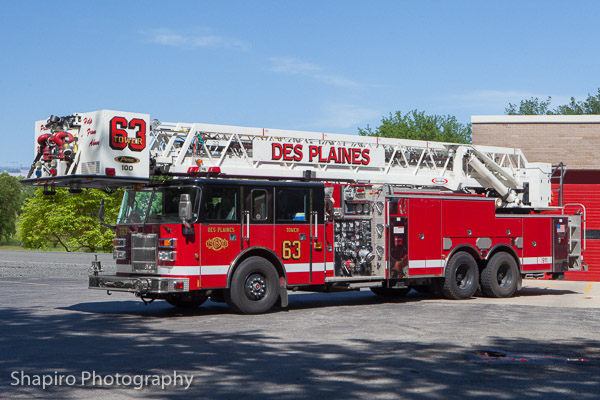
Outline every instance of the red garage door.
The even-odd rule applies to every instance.
[[[583,255],[583,260],[588,266],[588,272],[571,272],[567,273],[567,279],[574,280],[593,280],[600,281],[600,170],[569,170],[566,174],[563,185],[563,204],[568,204],[575,203],[584,205],[586,209],[586,249]],[[565,212],[570,213],[575,211],[577,207],[567,207]],[[558,185],[554,183],[553,190],[558,189]],[[558,206],[558,199],[555,198],[554,204]],[[558,192],[554,192],[556,198]]]

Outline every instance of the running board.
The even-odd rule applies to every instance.
[[[356,282],[360,282],[381,281],[386,280],[386,276],[358,276],[356,277],[329,277],[325,278],[325,282],[328,283],[333,283]]]

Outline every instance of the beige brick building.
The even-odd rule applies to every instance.
[[[511,116],[507,115],[489,116],[472,116],[471,120],[473,128],[473,144],[521,148],[529,162],[549,162],[553,164],[557,164],[562,161],[570,169],[600,169],[600,115],[573,115]]]
[[[583,204],[586,208],[586,251],[584,251],[584,260],[588,266],[588,271],[584,273],[567,273],[568,279],[591,280],[600,281],[600,115],[570,115],[516,116],[498,115],[496,116],[471,116],[473,144],[521,148],[529,162],[548,162],[556,165],[562,161],[567,167],[563,188],[564,204]],[[556,183],[553,188],[558,189]]]

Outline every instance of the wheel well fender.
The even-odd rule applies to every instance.
[[[268,248],[260,246],[254,246],[246,249],[239,253],[230,266],[227,278],[227,288],[230,288],[231,280],[236,270],[243,261],[250,257],[254,257],[255,256],[264,258],[274,266],[280,278],[280,286],[286,286],[287,282],[287,277],[283,263],[277,254]]]
[[[461,244],[454,248],[451,252],[446,259],[446,261],[445,265],[447,265],[449,260],[451,260],[454,255],[459,252],[464,252],[468,253],[479,263],[482,259],[481,255],[477,248],[469,244]]]
[[[491,248],[487,255],[485,259],[485,264],[496,254],[500,252],[504,252],[510,254],[514,258],[520,273],[521,271],[521,263],[517,253],[512,247],[504,243],[500,243]]]

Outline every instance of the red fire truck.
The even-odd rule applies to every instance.
[[[208,299],[225,302],[240,313],[265,313],[278,302],[286,307],[288,290],[321,291],[325,292],[366,288],[381,296],[404,296],[411,288],[430,291],[450,299],[470,299],[477,291],[491,297],[511,297],[526,274],[545,274],[558,279],[565,271],[582,269],[582,215],[563,215],[561,208],[551,208],[551,164],[528,162],[519,149],[306,132],[202,124],[162,123],[143,114],[103,110],[36,122],[36,158],[26,183],[43,186],[49,194],[59,185],[77,193],[85,188],[127,187],[115,228],[114,251],[116,275],[102,275],[99,263],[94,261],[88,287],[95,289],[132,292],[146,302],[161,298],[178,307],[196,307]]]

